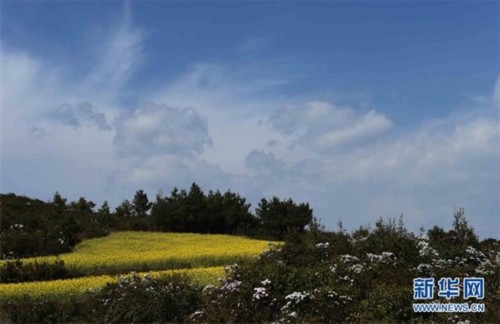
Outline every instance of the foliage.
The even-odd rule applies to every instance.
[[[269,200],[262,198],[256,210],[256,214],[263,227],[265,232],[279,239],[282,239],[287,231],[295,231],[300,233],[304,232],[306,226],[311,224],[313,217],[313,212],[308,203],[295,204],[291,199],[281,201],[278,197],[274,197]]]
[[[65,253],[71,251],[76,244],[84,239],[104,236],[114,231],[158,231],[242,235],[279,241],[288,230],[303,232],[307,225],[314,226],[312,219],[312,210],[307,203],[296,204],[290,199],[281,201],[275,197],[268,201],[263,199],[257,210],[258,218],[250,212],[251,206],[244,197],[229,190],[223,193],[219,191],[211,191],[207,194],[194,182],[188,191],[174,188],[169,196],[159,193],[151,203],[143,189],[136,192],[131,203],[127,198],[112,212],[106,200],[98,210],[94,202],[83,197],[69,203],[59,192],[55,193],[52,200],[47,202],[13,194],[0,194],[1,221],[0,226],[0,259],[12,259]]]
[[[85,320],[100,322],[148,322],[157,321],[180,322],[188,315],[195,311],[199,302],[199,292],[200,288],[191,284],[188,278],[179,275],[171,277],[167,279],[158,279],[148,275],[142,277],[134,275],[127,278],[122,278],[116,283],[109,284],[103,289],[92,295],[88,299],[94,302],[86,305],[89,309]]]
[[[147,212],[151,209],[152,203],[150,203],[146,193],[145,194],[143,190],[138,190],[140,191],[137,191],[133,199],[132,207],[133,213],[136,216],[146,216]]]
[[[134,275],[122,277],[117,281],[108,283],[101,289],[94,291],[90,291],[85,295],[81,295],[54,300],[44,300],[34,299],[27,296],[6,302],[2,306],[1,321],[24,322],[95,322],[99,323],[120,322],[151,322],[155,321],[170,322],[180,322],[197,308],[199,301],[199,285],[193,283],[190,278],[180,274],[171,275],[167,277],[155,277],[151,275]]]
[[[57,259],[52,263],[44,262],[35,262],[24,264],[21,260],[7,261],[2,264],[0,268],[0,283],[14,283],[30,281],[38,281],[58,279],[62,279],[81,276],[82,274],[75,270],[69,271],[65,266],[63,260]]]
[[[189,191],[174,189],[169,196],[165,196],[161,193],[158,194],[155,201],[152,206],[151,213],[155,229],[162,231],[206,233],[235,234],[250,233],[257,223],[255,217],[249,212],[250,204],[247,204],[245,199],[235,193],[228,191],[223,194],[218,191],[215,192],[211,191],[206,195],[197,184],[193,183]]]
[[[94,202],[86,200],[84,197],[80,197],[77,202],[71,202],[69,206],[70,211],[75,211],[85,213],[92,213],[94,208],[96,205]]]
[[[80,211],[72,211],[65,205],[66,200],[56,193],[53,202],[48,203],[38,200],[12,194],[0,195],[1,216],[0,235],[1,246],[0,257],[4,259],[9,259],[39,255],[56,254],[70,251],[73,246],[83,238],[99,236],[105,234],[99,223],[92,223],[90,216]]]
[[[230,267],[221,285],[206,287],[203,292],[201,308],[190,319],[200,322],[275,322],[279,323],[298,322],[410,322],[446,322],[453,321],[488,322],[498,322],[500,318],[498,307],[500,303],[500,241],[489,239],[484,245],[487,249],[482,251],[469,246],[458,252],[452,245],[446,253],[453,259],[443,259],[426,238],[407,233],[401,220],[398,226],[393,219],[387,222],[379,221],[373,230],[363,228],[351,234],[316,232],[290,235],[284,246],[274,247],[264,253],[256,262]],[[419,277],[466,277],[471,276],[484,277],[488,297],[478,302],[485,302],[486,313],[468,313],[453,315],[442,313],[413,313],[412,279]],[[458,303],[471,302],[459,297],[452,301]],[[398,249],[382,251],[387,247],[393,247]],[[398,248],[400,242],[407,244]],[[461,238],[467,241],[467,235]]]

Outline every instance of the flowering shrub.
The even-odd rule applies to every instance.
[[[199,302],[199,287],[191,284],[187,278],[180,276],[174,276],[167,279],[160,279],[147,275],[143,277],[133,275],[128,277],[123,277],[116,283],[109,284],[101,290],[92,293],[86,298],[90,301],[84,305],[88,309],[88,313],[84,317],[85,321],[106,322],[130,322],[177,321],[181,321],[188,315],[195,311]]]
[[[194,312],[198,306],[201,288],[191,283],[185,276],[172,276],[168,278],[155,278],[151,276],[144,276],[132,275],[123,277],[117,282],[109,283],[102,289],[90,290],[86,295],[54,301],[33,300],[27,296],[21,299],[8,301],[2,304],[1,321],[24,322],[95,322],[100,323],[123,322],[151,322],[155,321],[172,322],[179,322]]]
[[[196,322],[269,322],[277,323],[305,322],[380,321],[403,321],[472,322],[485,321],[498,322],[500,315],[497,309],[500,302],[500,246],[497,241],[488,243],[487,249],[479,250],[471,246],[456,251],[455,255],[449,251],[443,251],[453,258],[443,259],[426,237],[418,237],[390,224],[380,223],[375,230],[350,233],[310,233],[290,238],[284,246],[272,248],[264,253],[253,263],[230,267],[220,286],[212,286],[203,290],[201,306],[189,320]],[[414,313],[412,308],[413,298],[413,277],[463,277],[478,276],[484,277],[487,296],[483,301],[486,306],[486,313],[461,313],[456,317],[441,313]],[[384,249],[400,244],[394,251]],[[454,302],[466,302],[460,296]],[[343,242],[342,247],[335,246],[335,242]]]

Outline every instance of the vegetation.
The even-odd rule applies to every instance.
[[[15,322],[274,322],[280,323],[305,322],[500,322],[500,241],[492,238],[480,240],[468,223],[463,208],[454,212],[451,230],[434,227],[417,235],[407,230],[402,219],[378,220],[372,229],[362,227],[348,234],[340,224],[337,232],[326,231],[317,220],[308,204],[274,198],[261,200],[253,216],[250,207],[239,194],[212,192],[205,194],[194,183],[189,192],[174,189],[170,196],[159,194],[154,202],[149,202],[144,192],[138,191],[132,202],[124,201],[113,214],[106,203],[95,213],[95,205],[84,199],[68,204],[59,194],[50,204],[12,195],[2,195],[2,214],[7,206],[6,226],[2,223],[2,243],[9,248],[0,269],[4,284],[0,284],[0,321]],[[421,313],[413,311],[413,278],[484,278],[485,299],[466,299],[461,295],[449,300],[436,294],[433,300],[423,302],[484,303],[486,311],[482,313]],[[73,251],[51,256],[39,256],[54,250],[51,239],[73,232],[74,243],[85,238]],[[239,236],[177,233],[185,231],[203,233],[245,234],[284,242],[272,244]],[[31,243],[37,243],[40,237],[45,238],[38,248],[21,241],[37,231],[37,226],[48,229],[47,234],[34,235]],[[119,229],[151,231],[167,231],[171,233],[113,232]],[[103,232],[112,232],[109,236],[94,238],[101,235],[89,220],[95,220]],[[142,272],[119,277],[109,275],[131,270]],[[10,260],[12,255],[32,256],[21,260]],[[41,213],[30,210],[30,204],[37,204]],[[141,271],[163,269],[147,274]],[[223,271],[222,264],[232,264]],[[101,276],[84,276],[102,272]],[[51,226],[59,226],[56,233]]]
[[[34,265],[51,264],[62,261],[66,268],[71,272],[84,275],[107,274],[118,274],[130,271],[141,271],[220,266],[249,259],[261,253],[268,245],[268,241],[255,240],[237,236],[219,235],[208,235],[184,233],[125,232],[117,232],[105,237],[86,240],[77,245],[73,252],[60,255],[21,259],[20,261],[25,265]],[[6,264],[6,261],[0,261],[0,265]]]
[[[303,231],[312,220],[312,209],[305,203],[297,204],[290,199],[282,200],[275,197],[269,200],[262,199],[254,216],[250,211],[251,205],[241,196],[228,190],[225,193],[210,191],[206,195],[197,184],[193,183],[189,191],[173,189],[170,195],[158,194],[152,203],[142,190],[137,191],[132,201],[124,200],[112,213],[106,200],[97,211],[95,203],[83,197],[69,203],[57,191],[51,201],[47,202],[13,194],[0,194],[1,219],[0,224],[0,259],[12,259],[50,255],[56,255],[69,252],[84,239],[102,237],[116,231],[150,231],[213,234],[234,234],[270,240],[280,240],[288,229]]]
[[[0,312],[0,319],[15,322],[93,322],[97,323],[150,322],[164,321],[169,322],[181,322],[196,310],[200,302],[201,286],[192,283],[188,277],[181,275],[175,275],[168,277],[155,278],[151,276],[143,276],[134,275],[121,278],[117,282],[109,283],[101,289],[91,292],[62,300],[35,300],[26,296],[20,299],[9,301],[3,304],[3,312]]]
[[[102,275],[100,276],[89,276],[73,279],[25,282],[20,283],[0,284],[0,301],[16,299],[27,296],[35,300],[40,300],[44,301],[65,299],[104,287],[107,283],[120,282],[130,277],[131,275],[124,275],[116,277],[109,275]],[[224,274],[224,267],[205,267],[201,268],[169,270],[150,272],[143,272],[132,275],[142,278],[146,276],[153,278],[169,278],[175,275],[182,275],[191,279],[191,282],[199,285],[216,284],[218,278]]]
[[[333,233],[320,231],[297,235],[289,235],[284,246],[269,250],[253,263],[233,266],[219,286],[211,286],[202,293],[202,304],[195,318],[202,322],[367,322],[457,322],[461,321],[480,322],[498,322],[500,318],[500,241],[491,239],[479,249],[467,245],[462,251],[454,246],[444,247],[442,253],[451,257],[446,259],[435,249],[427,236],[417,236],[406,231],[403,224],[397,225],[393,219],[388,222],[379,221],[374,229],[361,228],[350,234],[341,231]],[[413,278],[419,277],[446,278],[484,277],[486,296],[484,300],[464,300],[461,295],[449,301],[456,303],[485,303],[486,313],[414,313],[412,304],[419,301],[413,300]],[[454,236],[458,229],[456,224],[451,231],[443,231],[445,236]],[[445,304],[447,299],[436,296],[435,300]]]

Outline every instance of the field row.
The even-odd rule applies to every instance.
[[[118,281],[121,276],[102,275],[100,276],[90,276],[72,279],[45,281],[5,284],[0,284],[0,302],[4,302],[9,299],[19,298],[26,294],[32,298],[42,300],[53,300],[66,298],[84,293],[89,289],[94,289],[102,287],[109,283]],[[140,277],[149,274],[155,278],[172,276],[173,275],[184,275],[191,279],[193,283],[198,285],[217,284],[218,278],[224,275],[224,267],[206,267],[202,268],[184,269],[137,273]]]

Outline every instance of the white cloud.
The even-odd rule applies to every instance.
[[[111,130],[111,126],[108,124],[106,116],[104,113],[99,112],[99,110],[91,104],[87,102],[80,102],[79,104],[73,105],[67,103],[63,104],[56,109],[50,111],[44,115],[47,119],[62,125],[69,125],[76,129],[83,126],[94,126],[101,130]]]
[[[144,60],[144,55],[143,44],[145,36],[143,31],[133,24],[129,5],[126,5],[123,15],[117,25],[111,27],[111,32],[99,43],[103,44],[99,51],[99,55],[97,63],[92,71],[87,75],[83,81],[84,88],[97,89],[104,95],[115,97],[122,86],[129,80],[132,75]]]
[[[208,131],[206,118],[202,117],[193,109],[189,108],[180,109],[156,104],[151,103],[144,104],[129,113],[125,113],[117,119],[115,123],[116,133],[115,142],[118,152],[122,156],[140,155],[146,157],[161,154],[169,154],[190,155],[201,153],[211,142]]]
[[[286,107],[279,110],[270,118],[270,124],[279,132],[292,138],[295,143],[300,143],[306,146],[310,146],[319,151],[334,149],[344,145],[352,144],[365,140],[374,138],[388,130],[392,127],[392,123],[388,118],[372,109],[364,114],[357,112],[348,107],[340,107],[327,102],[317,101],[312,101],[303,105]]]
[[[355,142],[359,140],[378,135],[392,127],[392,122],[382,115],[372,110],[371,110],[356,123],[348,127],[337,130],[333,130],[321,135],[316,139],[315,143],[318,147],[325,148],[330,148]]]
[[[108,191],[107,184],[116,163],[113,144],[114,132],[110,124],[119,113],[116,104],[118,98],[117,90],[125,82],[139,61],[142,36],[131,23],[129,17],[125,16],[120,25],[111,32],[104,41],[96,38],[96,42],[104,45],[95,52],[95,68],[87,74],[74,76],[69,73],[69,67],[59,66],[55,67],[40,57],[11,47],[3,43],[1,49],[1,106],[2,114],[1,163],[1,191],[13,191],[42,198],[48,198],[57,190],[64,193],[72,199],[84,195],[99,202]]]
[[[120,159],[115,167],[113,175],[110,179],[109,186],[111,188],[119,186],[122,196],[116,198],[124,199],[123,193],[131,194],[141,188],[152,194],[156,194],[160,189],[167,192],[175,187],[182,188],[188,188],[194,181],[204,188],[225,190],[231,188],[231,179],[229,175],[225,173],[216,165],[208,162],[202,159],[190,157],[184,155],[164,154],[160,154],[148,157],[131,157]]]
[[[458,112],[445,118],[424,123],[409,130],[394,122],[381,111],[341,106],[331,102],[281,96],[280,87],[290,81],[290,77],[253,65],[235,67],[223,64],[198,64],[172,82],[138,95],[152,103],[139,105],[133,110],[122,109],[118,104],[123,86],[145,57],[142,48],[144,34],[132,24],[130,16],[125,16],[96,56],[101,58],[94,71],[68,83],[59,70],[32,55],[2,47],[1,57],[2,157],[2,190],[49,198],[56,189],[73,199],[83,195],[98,202],[107,199],[114,203],[129,197],[140,187],[153,194],[159,189],[170,190],[173,186],[186,187],[194,180],[207,189],[231,189],[249,197],[254,204],[262,197],[276,195],[309,202],[326,225],[333,227],[340,217],[350,230],[362,224],[372,224],[378,216],[395,217],[405,211],[407,221],[414,230],[421,225],[450,225],[453,204],[463,205],[470,216],[470,222],[484,235],[498,235],[500,155],[499,123],[497,113],[492,107],[481,109],[470,107],[474,114]],[[495,86],[495,103],[499,102],[499,81]]]
[[[245,163],[246,167],[253,173],[262,176],[270,176],[277,177],[281,176],[285,169],[285,165],[281,161],[276,158],[272,152],[260,150],[252,150],[245,159]],[[252,174],[249,175],[252,176]]]

